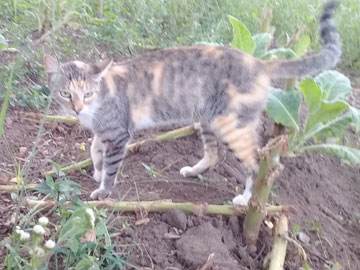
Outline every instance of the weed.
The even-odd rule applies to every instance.
[[[150,174],[150,175],[154,177],[158,176],[161,177],[162,175],[162,174],[156,171],[155,170],[155,165],[150,165],[150,166],[144,163],[141,163],[144,167]]]

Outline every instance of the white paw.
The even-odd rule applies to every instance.
[[[192,167],[188,166],[186,166],[180,169],[180,174],[185,177],[189,177],[194,176]]]
[[[246,181],[246,184],[245,189],[243,194],[238,195],[235,197],[234,197],[232,201],[234,205],[241,205],[245,206],[249,204],[248,203],[252,195],[252,191],[253,181],[251,177],[248,177]]]
[[[251,197],[252,196],[244,196],[247,194],[241,194],[234,197],[232,201],[234,205],[238,205],[247,206],[249,201]]]
[[[90,197],[92,198],[90,199],[97,200],[102,200],[110,196],[111,195],[111,191],[99,188],[100,189],[97,189],[91,193]]]
[[[101,182],[102,176],[102,172],[99,170],[95,169],[94,171],[93,178],[94,178],[96,182]]]

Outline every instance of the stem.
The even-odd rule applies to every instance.
[[[277,221],[275,227],[274,232],[275,234],[273,246],[271,253],[269,270],[281,270],[283,269],[286,253],[287,244],[288,228],[288,220],[285,214],[282,214]]]
[[[8,193],[15,192],[23,188],[28,191],[30,190],[34,190],[36,185],[37,184],[28,184],[30,185],[25,185],[24,187],[17,185],[0,185],[0,194],[3,193]]]
[[[59,169],[64,173],[69,173],[74,171],[81,170],[81,169],[89,166],[92,165],[92,161],[91,159],[87,159],[82,161],[81,161],[66,167]],[[55,171],[49,171],[45,174],[51,176],[56,176],[57,174],[57,172]]]
[[[261,224],[266,213],[266,209],[265,204],[267,203],[273,182],[280,172],[281,166],[279,158],[285,151],[287,143],[287,136],[283,135],[270,140],[266,146],[261,151],[260,165],[257,179],[254,188],[252,196],[249,203],[249,211],[245,218],[243,228],[244,237],[246,244],[250,246],[256,244]]]
[[[127,151],[134,153],[140,146],[149,141],[162,141],[179,138],[192,135],[193,134],[199,129],[199,124],[195,124],[193,125],[184,127],[173,130],[156,136],[152,138],[139,141],[134,143],[127,146]],[[62,168],[61,171],[65,173],[69,173],[89,166],[93,164],[91,159],[87,159],[82,161],[81,161],[72,165]],[[53,176],[57,175],[57,172],[53,171],[49,171],[45,174],[48,175]]]
[[[49,123],[50,122],[70,123],[69,124],[75,123],[79,123],[76,117],[63,116],[53,115],[47,115],[45,121]],[[34,119],[38,121],[40,121],[44,116],[44,115],[40,113],[28,112],[20,112],[20,114],[21,118],[27,120],[31,121]]]
[[[142,209],[148,212],[164,212],[175,209],[200,215],[211,214],[230,215],[241,216],[245,215],[248,209],[248,206],[232,205],[213,205],[205,203],[193,203],[189,202],[181,203],[176,203],[169,201],[130,201],[126,202],[126,201],[119,202],[107,199],[103,201],[88,201],[84,203],[97,208],[106,208],[124,212],[134,212]],[[27,199],[26,201],[31,208],[39,209],[40,208],[51,209],[55,203],[54,201],[40,201]],[[293,208],[290,206],[268,206],[264,208],[268,212],[290,212]],[[66,203],[64,206],[71,207],[71,203]]]
[[[99,18],[100,18],[102,19],[104,15],[104,0],[99,0],[98,14]]]

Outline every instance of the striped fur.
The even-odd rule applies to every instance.
[[[50,56],[45,56],[45,67],[48,74],[49,86],[55,91],[58,101],[70,112],[77,115],[83,125],[93,131],[95,135],[91,149],[91,153],[94,164],[94,179],[101,182],[100,187],[90,195],[94,199],[107,197],[111,192],[120,166],[125,153],[125,148],[135,130],[167,124],[200,122],[202,138],[204,145],[204,157],[193,167],[186,166],[179,172],[186,177],[196,175],[215,165],[219,159],[219,141],[223,141],[251,173],[257,170],[256,154],[257,143],[256,128],[266,103],[268,89],[272,78],[285,78],[310,75],[335,65],[341,56],[341,43],[333,22],[332,15],[335,4],[332,2],[325,5],[320,21],[320,31],[324,46],[322,51],[315,55],[291,61],[273,61],[263,62],[238,50],[225,47],[186,47],[152,51],[131,59],[115,64],[110,61],[92,65],[77,61],[60,64]]]

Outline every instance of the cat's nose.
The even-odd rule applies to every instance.
[[[83,106],[79,104],[75,104],[71,107],[74,107],[72,109],[74,110],[76,114],[79,114],[80,112],[83,108]]]

